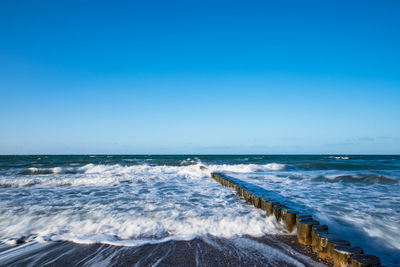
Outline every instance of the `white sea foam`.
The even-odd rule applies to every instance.
[[[335,230],[348,229],[352,243],[366,248],[378,245],[384,249],[400,249],[398,206],[400,199],[398,183],[388,185],[380,175],[367,176],[371,173],[360,173],[352,171],[328,170],[307,171],[289,168],[284,164],[277,163],[259,164],[210,164],[205,171],[199,168],[203,164],[197,159],[188,158],[179,166],[102,164],[88,164],[81,166],[46,168],[29,168],[12,176],[0,175],[0,187],[11,187],[1,191],[0,216],[0,241],[12,243],[22,236],[38,241],[55,240],[67,240],[79,243],[103,243],[122,246],[136,246],[149,243],[158,243],[170,240],[189,240],[199,236],[209,235],[228,238],[245,235],[260,236],[269,233],[283,232],[280,227],[264,215],[262,211],[254,209],[240,201],[230,189],[222,187],[209,177],[209,172],[225,172],[233,176],[258,185],[298,204]],[[365,245],[362,241],[369,236],[373,240]]]
[[[234,176],[245,181],[255,184],[279,195],[295,204],[294,206],[308,213],[314,214],[321,222],[329,225],[331,232],[339,233],[349,239],[353,245],[361,246],[367,251],[389,256],[392,249],[400,250],[399,206],[400,200],[400,187],[398,180],[371,174],[367,172],[363,174],[350,171],[298,171],[282,172],[277,175],[272,172],[255,174],[241,173],[235,173]]]
[[[228,164],[220,165],[209,165],[208,168],[213,171],[219,171],[224,172],[224,171],[240,173],[264,172],[269,171],[279,171],[284,170],[286,166],[285,164],[273,163],[263,164],[265,165],[257,164],[244,164],[226,165]]]
[[[134,181],[138,179],[144,180],[153,178],[156,176],[161,179],[166,178],[165,174],[183,176],[189,179],[196,179],[206,177],[210,171],[223,171],[245,173],[273,171],[277,171],[284,170],[285,164],[271,163],[263,165],[251,164],[223,165],[210,165],[207,172],[201,171],[198,167],[202,164],[189,159],[181,166],[152,166],[144,164],[140,165],[125,166],[118,164],[111,165],[93,164],[89,164],[79,167],[65,167],[43,168],[29,168],[20,172],[21,175],[12,179],[9,177],[0,177],[0,187],[23,187],[39,185],[54,185],[58,186],[73,185],[77,186],[82,185],[92,185],[96,186],[105,185],[118,184],[121,182]],[[191,161],[191,165],[186,163]]]
[[[327,158],[336,159],[342,159],[346,160],[350,158],[347,156],[331,156]]]
[[[20,196],[17,203],[11,192],[8,199],[0,204],[0,208],[3,212],[0,216],[0,240],[15,240],[22,236],[34,237],[35,240],[67,240],[80,243],[104,243],[116,245],[133,246],[170,240],[188,240],[198,236],[212,235],[222,237],[229,237],[246,235],[261,236],[267,233],[283,232],[282,228],[264,215],[262,211],[251,208],[236,197],[230,189],[221,187],[213,180],[209,178],[210,169],[201,171],[198,165],[177,166],[154,166],[144,165],[123,166],[118,164],[112,165],[101,165],[89,164],[75,168],[51,168],[52,173],[42,172],[36,175],[17,175],[11,179],[7,177],[0,177],[0,184],[7,184],[14,187],[20,187],[29,194]],[[233,166],[209,166],[211,169],[253,171],[257,169],[272,170],[277,168],[275,164],[269,165]],[[25,203],[22,210],[20,203]]]

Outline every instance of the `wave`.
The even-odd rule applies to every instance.
[[[399,181],[396,170],[381,170],[377,172],[362,169],[354,170],[307,170],[295,168],[296,163],[286,164],[267,162],[263,164],[204,164],[194,157],[186,158],[175,160],[184,164],[167,165],[170,162],[164,161],[166,165],[152,165],[141,162],[131,165],[120,162],[116,164],[87,164],[82,166],[62,165],[51,168],[38,168],[13,169],[13,173],[0,174],[0,192],[4,193],[0,206],[0,242],[9,237],[9,242],[16,242],[23,236],[34,236],[35,241],[62,240],[88,244],[99,243],[123,246],[138,246],[149,243],[160,243],[170,240],[190,240],[196,237],[211,235],[226,237],[251,235],[259,236],[281,230],[279,225],[272,224],[261,211],[256,210],[240,201],[229,188],[220,187],[214,180],[209,178],[209,172],[226,172],[231,175],[262,187],[286,199],[297,203],[311,214],[326,214],[327,219],[348,216],[348,220],[356,219],[356,211],[362,219],[368,214],[373,214],[386,223],[386,227],[394,230],[390,232],[381,227],[382,233],[377,233],[377,228],[372,225],[364,228],[368,235],[376,237],[376,244],[390,235],[398,241],[397,208],[393,203],[398,203]],[[392,246],[398,247],[398,242],[391,240]],[[362,233],[357,237],[361,240],[366,234]]]
[[[208,168],[213,171],[223,171],[241,173],[263,172],[276,171],[281,171],[285,169],[286,165],[285,164],[275,163],[269,163],[264,165],[258,164],[235,164],[229,165],[223,164],[225,165],[209,165]]]
[[[119,164],[106,165],[104,164],[94,164],[90,163],[80,167],[62,167],[44,168],[40,168],[32,167],[18,172],[18,174],[23,175],[67,174],[84,173],[91,173],[127,168],[127,169],[144,166],[148,167],[148,164],[142,164],[127,166]],[[284,170],[286,166],[285,164],[275,163],[269,163],[267,164],[237,164],[209,165],[211,168],[220,170],[236,172],[252,172],[273,171],[277,171]],[[187,158],[187,159],[180,161],[178,166],[170,165],[152,165],[152,167],[178,167],[183,166],[198,165],[202,164],[200,160],[196,159]],[[138,160],[132,159],[125,159],[122,161],[133,162]]]
[[[327,158],[332,159],[338,159],[347,160],[350,158],[347,156],[330,156]]]
[[[386,164],[380,164],[373,162],[361,162],[363,163],[347,160],[343,161],[321,161],[315,162],[313,161],[301,162],[294,164],[297,170],[310,171],[320,171],[318,170],[325,171],[333,170],[352,171],[357,171],[362,170],[366,171],[371,170],[369,171],[380,170],[394,170],[399,168],[394,166]]]
[[[170,217],[146,218],[142,216],[135,218],[129,218],[125,216],[123,220],[114,217],[109,215],[95,220],[79,218],[75,216],[50,216],[35,219],[33,218],[25,217],[16,222],[9,234],[14,234],[16,237],[3,240],[4,243],[11,245],[18,244],[23,241],[24,242],[39,241],[37,242],[56,241],[69,241],[82,244],[96,244],[100,243],[118,246],[141,246],[147,244],[157,244],[172,240],[192,240],[197,237],[210,236],[229,238],[240,236],[249,236],[260,237],[266,234],[283,233],[283,228],[270,218],[264,218],[256,212],[252,212],[246,216],[227,215],[223,216],[215,215],[203,218],[202,216],[183,218]],[[18,237],[21,232],[26,234],[26,236]],[[43,225],[49,226],[51,230],[43,227]]]
[[[189,158],[186,159],[181,161],[180,164],[180,165],[184,166],[191,165],[195,165],[197,163],[196,160]]]
[[[191,179],[202,179],[208,176],[210,172],[228,172],[240,174],[267,173],[279,177],[288,177],[292,179],[311,179],[315,181],[343,182],[347,183],[384,184],[391,184],[400,183],[400,178],[383,175],[379,175],[372,173],[358,173],[354,171],[350,171],[343,173],[337,173],[330,171],[302,171],[298,169],[293,170],[289,165],[277,163],[259,164],[237,164],[207,165],[203,164],[197,159],[189,159],[182,160],[181,165],[150,165],[146,164],[132,165],[128,165],[114,164],[110,165],[98,164],[87,164],[83,166],[75,167],[30,168],[19,171],[17,176],[0,176],[0,188],[17,187],[26,187],[52,185],[55,186],[88,186],[115,185],[121,183],[129,183],[138,180],[146,181],[155,177],[161,179],[165,174],[181,176]],[[207,166],[206,170],[199,169],[200,166]]]
[[[107,172],[113,172],[117,173],[122,172],[125,170],[129,170],[136,167],[140,168],[142,166],[149,166],[145,164],[143,165],[124,166],[119,164],[108,165],[102,164],[95,164],[91,163],[80,167],[62,167],[44,168],[40,168],[32,167],[18,172],[18,174],[23,175],[37,175],[60,174],[89,174]]]
[[[138,165],[132,166],[108,165],[85,165],[85,172],[73,175],[33,176],[22,176],[24,179],[16,179],[19,186],[36,181],[42,186],[71,183],[72,187],[64,188],[54,188],[30,187],[28,195],[20,195],[18,204],[12,199],[0,205],[7,213],[7,220],[1,219],[4,214],[0,214],[0,240],[4,237],[9,237],[9,243],[18,240],[22,236],[35,236],[34,241],[54,241],[61,240],[87,244],[100,243],[124,246],[138,246],[149,243],[160,243],[170,240],[190,240],[196,237],[209,235],[221,237],[249,236],[262,236],[268,233],[280,233],[283,229],[261,211],[244,204],[228,189],[222,188],[212,179],[208,178],[208,171],[202,171],[198,165],[182,166],[156,166]],[[26,203],[23,213],[16,212],[20,202]],[[75,187],[73,185],[87,185]],[[14,205],[15,210],[9,206]]]
[[[332,182],[337,182],[356,183],[364,183],[371,184],[375,183],[384,184],[396,184],[400,182],[399,179],[392,178],[380,175],[368,174],[370,175],[331,175],[319,176],[313,179],[325,179]]]
[[[287,165],[276,163],[270,163],[262,165],[254,164],[213,165],[208,165],[206,170],[201,170],[200,166],[204,165],[197,159],[189,159],[183,160],[179,166],[169,165],[150,165],[146,164],[132,165],[127,165],[115,164],[111,165],[97,164],[88,164],[78,167],[64,167],[42,168],[31,167],[17,172],[18,175],[5,176],[0,176],[0,188],[15,187],[29,187],[39,185],[68,186],[91,185],[95,186],[110,185],[135,181],[139,179],[144,181],[156,177],[162,177],[166,174],[171,175],[173,174],[191,179],[199,179],[208,177],[209,173],[215,171],[233,172],[237,173],[272,172],[284,170]]]
[[[44,168],[40,168],[32,167],[18,172],[18,174],[23,175],[38,175],[57,174],[67,174],[84,173],[85,171],[85,167],[77,168],[69,167],[62,167]]]
[[[75,228],[63,234],[62,225],[60,228],[60,233],[50,236],[49,240],[54,241],[70,241],[83,244],[92,244],[99,243],[120,246],[139,246],[147,244],[157,244],[172,240],[192,240],[197,237],[210,236],[229,238],[240,236],[249,236],[260,237],[266,234],[279,233],[283,232],[283,228],[270,218],[264,218],[259,214],[254,213],[240,217],[235,215],[231,216],[226,216],[215,215],[206,217],[200,216],[195,216],[187,218],[146,218],[140,217],[136,219],[131,219],[123,221],[107,217],[102,220],[96,221],[91,221],[75,222]]]

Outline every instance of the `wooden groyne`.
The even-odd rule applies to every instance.
[[[330,233],[327,225],[322,225],[310,215],[306,214],[302,214],[280,203],[271,193],[260,187],[246,182],[236,178],[228,176],[222,173],[211,173],[211,177],[224,186],[229,187],[234,189],[240,197],[244,197],[245,202],[265,211],[267,216],[273,216],[277,222],[281,223],[289,233],[296,231],[298,242],[303,245],[307,246],[311,246],[313,251],[321,258],[329,262],[338,267],[376,267],[381,266],[380,259],[373,255],[363,254],[363,249],[359,247],[352,247],[349,241],[340,238]]]

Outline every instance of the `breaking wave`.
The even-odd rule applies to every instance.
[[[252,171],[256,169],[265,170],[277,169],[277,165],[245,166],[221,166],[213,165],[202,171],[199,163],[194,165],[166,166],[152,166],[144,164],[128,166],[116,165],[89,164],[79,167],[62,167],[44,169],[28,168],[29,175],[1,176],[0,183],[3,187],[19,187],[18,192],[22,192],[17,202],[12,198],[5,197],[0,207],[0,241],[11,243],[21,239],[21,236],[32,237],[37,241],[61,240],[87,244],[98,243],[126,246],[136,246],[151,243],[158,243],[170,240],[190,240],[196,237],[209,235],[221,237],[228,237],[248,235],[253,236],[261,236],[267,233],[276,233],[284,230],[261,212],[242,203],[230,189],[222,188],[208,177],[210,170],[225,168],[232,170]],[[22,211],[19,203],[24,203]]]
[[[24,164],[0,168],[0,242],[11,244],[20,242],[62,240],[88,244],[100,243],[124,246],[138,246],[151,243],[160,243],[170,240],[191,240],[199,236],[214,236],[227,238],[239,236],[261,236],[267,233],[282,233],[283,229],[265,216],[263,212],[245,204],[228,188],[222,187],[209,177],[210,172],[223,172],[261,187],[287,200],[297,203],[308,212],[319,216],[319,220],[328,224],[331,229],[345,229],[345,236],[355,233],[352,244],[364,247],[373,253],[390,256],[390,249],[400,249],[399,222],[400,185],[398,159],[392,160],[388,157],[380,159],[339,159],[322,156],[320,160],[298,156],[292,160],[270,157],[266,160],[248,156],[239,161],[238,156],[202,162],[196,157],[146,157],[96,157],[88,159],[77,158],[70,162],[62,157],[59,163],[39,162],[29,165]],[[369,236],[375,237],[370,243],[364,244]]]
[[[245,173],[275,171],[280,171],[285,169],[285,164],[271,163],[262,165],[252,164],[222,165],[209,165],[207,171],[200,170],[201,163],[188,161],[191,164],[183,163],[177,166],[158,165],[154,166],[146,164],[128,166],[117,164],[110,165],[96,164],[89,164],[79,167],[30,168],[17,172],[18,175],[11,176],[0,176],[0,188],[13,187],[29,187],[37,185],[73,186],[84,185],[92,185],[96,186],[103,185],[109,185],[127,182],[132,182],[137,179],[144,180],[154,177],[162,177],[164,173],[171,174],[181,175],[192,179],[196,178],[207,177],[210,171],[221,171]]]
[[[399,183],[399,179],[387,177],[386,176],[376,175],[371,174],[369,175],[326,175],[321,177],[321,176],[315,179],[317,179],[321,178],[333,182],[337,182],[356,183],[363,183],[370,184],[374,183],[383,184],[394,184]]]

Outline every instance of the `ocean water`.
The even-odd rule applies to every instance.
[[[348,240],[354,245],[363,247],[365,252],[378,255],[386,266],[400,266],[400,156],[317,155],[313,156],[257,155],[176,155],[170,156],[138,155],[109,155],[41,156],[0,156],[0,263],[34,264],[41,257],[49,262],[57,260],[47,255],[43,247],[65,242],[82,245],[95,244],[109,247],[136,248],[173,242],[198,240],[217,247],[243,247],[242,253],[268,254],[270,263],[282,261],[287,265],[304,266],[305,262],[297,257],[292,258],[278,249],[258,243],[249,237],[262,237],[269,234],[285,234],[284,229],[261,211],[246,204],[231,189],[222,187],[208,176],[211,171],[218,171],[263,187],[282,202],[305,213],[311,214],[320,221],[329,225],[331,231]],[[106,256],[85,261],[85,265],[94,265],[111,261],[117,255],[113,252]],[[56,256],[62,258],[65,249]],[[151,264],[161,262],[161,258]],[[35,251],[41,251],[40,257]],[[204,171],[199,166],[206,166]]]

